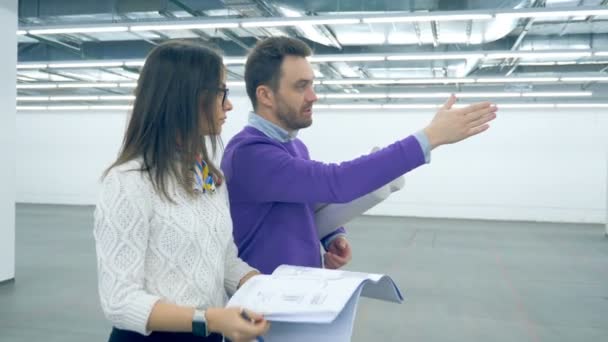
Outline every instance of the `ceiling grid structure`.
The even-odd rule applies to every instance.
[[[19,55],[17,69],[18,110],[53,110],[120,109],[129,108],[139,71],[149,50],[168,39],[185,39],[199,41],[221,52],[228,69],[228,83],[231,88],[244,88],[243,75],[247,52],[261,39],[272,36],[292,36],[306,41],[316,52],[310,58],[316,77],[315,86],[320,98],[317,108],[343,109],[360,107],[385,109],[432,108],[445,94],[456,93],[464,102],[485,99],[495,100],[504,108],[606,108],[608,103],[608,5],[604,0],[434,0],[430,1],[380,0],[371,2],[362,0],[212,0],[206,1],[184,0],[82,0],[77,3],[63,0],[20,0],[19,5]]]

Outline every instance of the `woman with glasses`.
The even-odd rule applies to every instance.
[[[232,235],[232,224],[224,178],[213,159],[220,143],[219,135],[232,105],[227,96],[225,69],[221,57],[210,49],[188,42],[172,41],[158,46],[148,55],[135,91],[136,98],[118,158],[104,173],[101,191],[95,213],[94,233],[97,251],[99,292],[103,311],[114,327],[109,341],[222,341],[222,335],[234,342],[251,340],[267,331],[269,324],[261,315],[238,308],[224,308],[229,295],[258,272],[238,258]]]

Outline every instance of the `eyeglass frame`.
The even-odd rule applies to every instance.
[[[223,92],[222,103],[222,107],[226,106],[225,105],[225,103],[229,93],[229,88],[225,87],[220,87],[218,88],[217,89],[218,93],[221,92]]]

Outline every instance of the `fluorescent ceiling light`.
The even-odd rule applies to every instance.
[[[456,98],[495,98],[500,97],[498,98],[513,97],[520,97],[522,93],[516,92],[473,92],[469,93],[455,93]]]
[[[58,83],[57,86],[59,88],[116,88],[119,86],[118,83],[85,83],[71,82],[67,82],[65,83]]]
[[[385,58],[388,60],[395,61],[418,60],[443,60],[456,59],[479,58],[483,58],[485,54],[481,53],[464,53],[444,54],[439,53],[435,54],[431,54],[419,55],[415,54],[407,55],[390,55]]]
[[[127,82],[123,83],[118,83],[118,87],[123,88],[133,88],[137,87],[137,83],[133,82]]]
[[[522,97],[577,97],[592,96],[594,92],[588,91],[576,91],[574,92],[522,92]]]
[[[102,101],[125,100],[134,100],[136,96],[132,95],[110,95],[106,96],[84,95],[73,95],[71,96],[17,96],[17,101]]]
[[[405,16],[401,15],[402,16],[397,15],[380,17],[364,17],[362,20],[363,23],[384,23],[407,22],[439,21],[447,21],[470,20],[488,20],[494,17],[490,14],[453,14],[435,15],[431,13],[419,12],[415,12]]]
[[[515,51],[511,52],[499,52],[487,53],[486,56],[488,58],[569,58],[584,57],[588,57],[592,56],[592,52],[588,51],[561,52],[552,52],[530,51]]]
[[[382,107],[384,109],[435,109],[439,107],[441,105],[431,104],[383,104]]]
[[[390,84],[395,83],[395,80],[385,79],[355,79],[351,80],[347,79],[344,79],[340,80],[324,80],[320,81],[320,84],[327,85],[338,85],[359,84]]]
[[[16,99],[18,101],[30,101],[34,102],[41,101],[47,101],[49,100],[49,96],[17,96]]]
[[[367,94],[363,93],[359,93],[347,94],[339,93],[337,94],[319,94],[318,96],[322,97],[326,99],[356,99],[360,98],[371,99],[375,99],[388,98],[388,94],[384,93],[369,93]]]
[[[132,106],[130,105],[93,105],[88,107],[90,108],[88,109],[95,110],[128,110],[132,109]]]
[[[75,111],[98,110],[129,110],[133,107],[129,105],[93,105],[89,106],[83,105],[75,105],[71,106],[18,106],[15,108],[19,111]]]
[[[555,82],[559,81],[559,77],[513,77],[491,78],[477,78],[476,81],[478,83],[512,83],[527,82],[525,83],[532,82],[530,83],[537,82]]]
[[[330,107],[328,108],[335,109],[381,109],[383,105],[379,104],[332,104],[328,106]]]
[[[57,84],[55,83],[44,83],[40,84],[17,84],[16,87],[18,89],[50,89],[57,88]]]
[[[364,55],[360,56],[348,56],[332,55],[326,56],[319,55],[315,56],[311,56],[307,58],[311,63],[326,62],[343,62],[366,61],[384,61],[386,57],[384,56],[369,56]]]
[[[19,111],[36,111],[45,110],[48,108],[45,106],[16,106],[16,109]]]
[[[144,65],[145,64],[145,60],[136,60],[134,61],[125,61],[124,64],[126,66],[133,66],[140,67]]]
[[[244,81],[227,81],[226,84],[227,87],[244,87],[246,85]]]
[[[497,98],[520,97],[578,97],[591,96],[594,94],[590,91],[580,91],[578,92],[467,92],[457,93],[445,92],[423,93],[418,93],[414,92],[410,93],[359,93],[349,94],[341,93],[319,94],[319,97],[326,99],[381,99],[426,98],[446,98],[453,94],[458,98]]]
[[[17,30],[17,35],[23,35],[27,34],[27,31],[25,30]]]
[[[608,76],[589,76],[585,77],[562,77],[559,79],[563,82],[590,82],[594,81],[597,82],[601,82],[608,81]]]
[[[163,24],[141,25],[134,25],[130,27],[130,30],[135,32],[142,31],[159,31],[178,30],[201,29],[210,29],[233,28],[238,28],[239,24],[235,22],[219,22],[215,23],[201,23],[179,24]]]
[[[496,16],[498,18],[536,18],[559,17],[588,16],[593,16],[608,15],[608,9],[603,9],[599,8],[593,9],[586,9],[583,7],[578,7],[567,10],[537,10],[539,11],[520,10],[508,13],[497,13]]]
[[[125,26],[105,26],[101,27],[74,27],[60,28],[38,29],[34,29],[28,30],[28,33],[34,35],[54,34],[89,33],[94,33],[117,32],[125,32],[129,30],[129,27]]]
[[[51,63],[47,66],[50,68],[85,68],[106,67],[120,67],[124,65],[124,62],[117,61],[119,62],[113,61],[115,62],[79,62]]]
[[[106,96],[99,96],[99,100],[135,100],[135,96],[133,95],[110,95]]]
[[[593,55],[598,56],[608,56],[608,51],[598,51],[593,53],[595,54]]]
[[[519,104],[497,104],[498,109],[510,108],[514,109],[519,108],[554,108],[556,104],[527,103],[529,104],[523,103]]]
[[[225,64],[245,64],[247,59],[246,57],[224,57],[223,60]]]
[[[94,101],[99,99],[99,97],[97,96],[50,96],[50,101]]]
[[[571,104],[556,104],[556,108],[608,108],[608,103],[582,103],[578,104],[574,103],[569,103]]]
[[[396,80],[395,84],[442,84],[463,83],[474,83],[476,79],[470,78],[414,78],[409,79],[400,79]]]
[[[44,63],[26,63],[24,64],[17,64],[17,69],[44,69],[48,67],[48,64]]]
[[[247,21],[241,22],[241,26],[245,28],[254,27],[270,27],[291,26],[314,25],[335,25],[356,24],[360,24],[360,19],[356,18],[337,18],[315,19],[311,17],[313,19],[286,19],[282,18],[281,20],[252,21]]]
[[[74,105],[76,106],[47,106],[47,110],[85,110],[89,109],[89,106],[78,106]]]

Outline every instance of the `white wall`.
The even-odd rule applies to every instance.
[[[459,144],[442,147],[433,152],[431,164],[407,174],[406,188],[372,210],[369,214],[408,216],[603,223],[606,219],[606,190],[608,131],[608,115],[596,110],[558,111],[525,111],[503,110],[488,133]],[[115,158],[122,136],[126,117],[124,113],[83,113],[73,114],[47,112],[43,113],[20,113],[17,117],[18,134],[17,187],[17,201],[24,202],[94,204],[97,188],[96,183],[102,170]],[[330,112],[318,110],[313,127],[300,132],[300,136],[308,145],[313,158],[324,161],[342,161],[364,154],[375,145],[383,146],[424,126],[432,117],[433,112],[372,112],[368,111]],[[249,103],[244,96],[232,96],[235,107],[224,128],[225,142],[245,124]],[[36,173],[36,165],[44,168],[44,174]]]
[[[17,48],[16,34],[17,26],[17,0],[7,0],[0,2],[0,36],[2,40],[3,50],[0,54],[0,100],[0,156],[1,160],[0,173],[0,282],[14,278],[15,272],[15,151],[15,132],[16,78]]]

